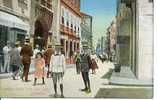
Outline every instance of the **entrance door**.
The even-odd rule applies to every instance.
[[[39,45],[39,48],[42,49],[44,48],[44,34],[43,36],[44,30],[41,22],[37,20],[35,24],[35,29],[34,42],[34,47],[37,45]]]

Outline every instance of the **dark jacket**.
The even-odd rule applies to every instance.
[[[85,54],[81,54],[80,57],[80,62],[81,68],[81,72],[89,72],[90,67],[89,60],[89,55]]]
[[[17,48],[13,48],[12,50],[11,48],[10,55],[10,65],[14,65],[20,67],[22,64],[20,54]]]
[[[50,60],[53,53],[54,55],[54,50],[52,48],[48,48],[44,53],[45,62],[46,64],[50,64]]]
[[[33,56],[33,54],[32,47],[29,45],[27,44],[23,46],[21,50],[20,55],[22,56],[22,60],[23,64],[30,64],[31,62],[31,56]]]

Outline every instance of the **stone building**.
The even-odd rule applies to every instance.
[[[29,0],[0,0],[0,72],[2,71],[3,61],[3,48],[7,43],[7,41],[14,42],[19,41],[24,42],[25,37],[29,34],[29,25],[30,11],[30,7],[31,1]]]
[[[29,25],[30,9],[30,5],[31,1],[29,0],[0,0],[0,52],[2,52],[2,48],[3,48],[7,41],[13,42],[18,41],[23,41],[25,37],[29,32]]]
[[[110,60],[114,61],[115,59],[116,48],[116,44],[117,38],[116,39],[117,33],[116,20],[117,19],[113,19],[113,21],[112,21],[110,26],[108,27],[107,32],[107,45],[106,43],[107,47],[106,52],[107,52],[110,59]]]
[[[31,0],[31,5],[30,9],[31,7],[30,18],[30,35],[31,41],[33,44],[33,46],[38,45],[39,45],[41,49],[46,48],[47,48],[48,44],[52,43],[53,41],[53,37],[52,39],[53,31],[52,33],[53,28],[52,27],[54,8],[52,1],[53,0]]]
[[[92,52],[93,46],[92,40],[93,42],[92,38],[93,40],[92,27],[92,16],[88,15],[84,13],[80,13],[82,14],[82,17],[81,30],[82,28],[81,33],[81,43],[82,45],[80,46],[88,46],[88,47],[91,51],[89,52]]]
[[[117,5],[118,3],[117,12],[117,37],[117,52],[116,54],[117,58],[117,62],[121,64],[123,67],[125,66],[130,68],[131,70],[139,80],[148,80],[152,81],[153,77],[153,4],[152,0],[118,0]]]

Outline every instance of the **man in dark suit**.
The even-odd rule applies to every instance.
[[[85,91],[87,93],[91,93],[90,82],[89,75],[90,65],[91,67],[89,60],[90,60],[89,51],[88,53],[88,48],[84,47],[83,46],[83,51],[80,56],[80,61],[81,69],[82,77],[84,82],[85,88],[83,89],[81,89],[81,91]]]
[[[30,44],[30,40],[28,39],[26,39],[25,42],[25,44],[22,48],[20,54],[22,57],[22,62],[24,66],[22,78],[22,81],[25,76],[25,82],[28,82],[28,75],[31,62],[31,56],[33,56],[33,53],[32,48]]]

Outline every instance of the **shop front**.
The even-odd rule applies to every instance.
[[[25,23],[19,18],[13,15],[9,14],[5,12],[0,11],[0,73],[2,70],[2,68],[1,68],[3,64],[4,60],[3,62],[3,48],[7,43],[7,41],[9,41],[13,43],[15,43],[17,41],[24,42],[25,37],[27,34],[29,29],[29,25]]]

